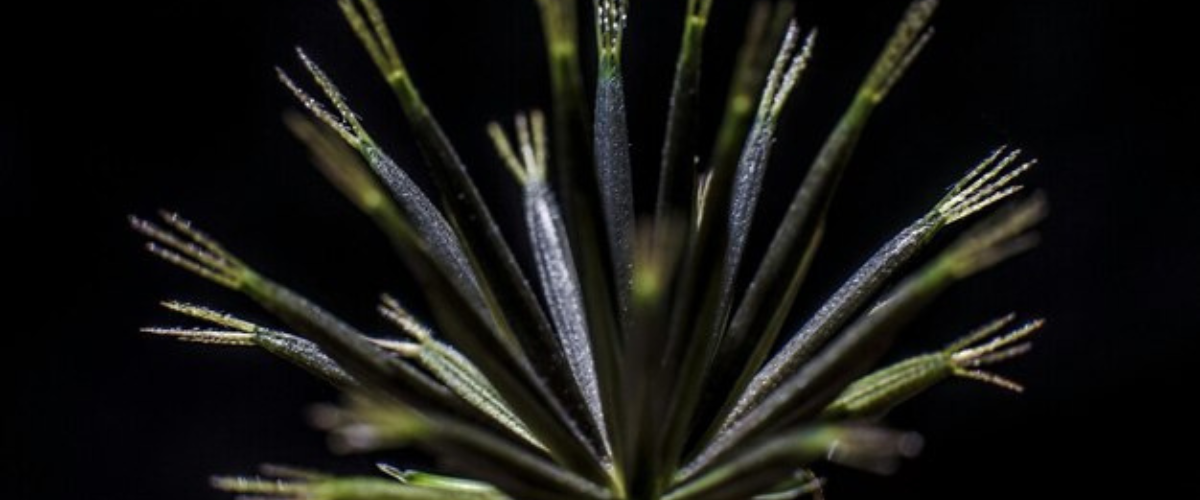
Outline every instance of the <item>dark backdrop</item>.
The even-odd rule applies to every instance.
[[[139,326],[175,322],[154,304],[167,297],[209,303],[266,320],[246,302],[155,261],[141,251],[123,218],[165,207],[181,211],[220,237],[255,265],[367,328],[380,327],[371,307],[378,291],[418,296],[374,229],[325,184],[281,125],[279,115],[294,104],[273,78],[275,64],[299,72],[291,48],[302,44],[340,83],[377,137],[413,172],[421,165],[392,100],[330,2],[180,2],[56,4],[30,12],[4,7],[0,151],[5,285],[3,451],[6,497],[50,499],[223,499],[206,485],[210,473],[247,473],[263,461],[368,473],[372,458],[334,459],[303,419],[303,408],[337,395],[290,367],[261,353],[184,345],[136,333]],[[830,235],[798,311],[807,311],[875,247],[929,205],[955,177],[994,145],[1011,142],[1043,160],[1028,182],[1048,192],[1053,207],[1041,248],[957,288],[910,328],[896,356],[940,345],[982,321],[1011,310],[1050,318],[1033,354],[1001,369],[1031,388],[1021,397],[963,381],[945,384],[892,415],[890,422],[925,434],[927,451],[891,479],[834,471],[828,493],[831,498],[973,498],[1194,497],[1194,482],[1184,475],[1194,462],[1194,361],[1198,320],[1196,199],[1190,174],[1197,166],[1182,133],[1194,118],[1190,48],[1174,14],[1147,2],[1073,0],[1052,2],[944,2],[934,43],[884,105],[868,132],[834,209]],[[547,102],[540,40],[531,1],[386,2],[401,49],[425,96],[462,152],[512,240],[520,240],[513,186],[492,157],[482,128],[486,121]],[[816,56],[785,123],[762,211],[763,228],[777,219],[809,160],[903,8],[904,0],[878,1],[801,2],[800,21],[822,28]],[[635,166],[642,202],[651,190],[683,0],[634,1],[627,62]],[[745,16],[744,1],[717,0],[705,72],[706,134],[711,135]]]

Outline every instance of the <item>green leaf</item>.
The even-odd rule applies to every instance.
[[[620,343],[620,334],[616,313],[605,228],[601,221],[602,203],[593,164],[593,124],[585,97],[578,42],[578,12],[576,0],[537,0],[547,46],[553,101],[551,118],[554,156],[549,169],[549,177],[562,208],[571,249],[578,272],[588,329],[597,363],[597,375],[605,406],[611,406],[612,396],[604,389],[615,387],[616,366],[615,362]]]
[[[665,339],[662,333],[668,328],[671,286],[682,255],[689,221],[684,219],[659,219],[650,224],[643,222],[636,237],[632,313],[634,329],[625,345],[620,392],[625,399],[619,424],[624,431],[616,434],[626,440],[619,448],[625,452],[618,462],[622,479],[626,485],[625,498],[657,498],[666,486],[662,478],[660,416],[664,413],[667,403],[660,395],[668,389],[663,382],[661,354],[664,350]]]
[[[696,173],[698,104],[700,91],[703,45],[704,37],[713,0],[689,0],[685,15],[683,35],[674,77],[661,160],[655,220],[674,219],[688,221],[694,217],[697,184]]]
[[[416,369],[389,356],[375,346],[357,330],[299,295],[259,274],[202,232],[193,228],[189,222],[174,214],[163,213],[161,217],[170,230],[136,217],[130,218],[133,228],[151,240],[147,247],[151,252],[165,260],[245,295],[276,315],[306,338],[314,342],[354,379],[366,386],[398,398],[418,408],[450,414],[473,416],[478,414],[448,391]]]
[[[713,440],[681,473],[683,478],[691,477],[707,468],[744,442],[770,429],[816,415],[851,382],[878,360],[907,321],[949,286],[1032,246],[1035,240],[1027,231],[1045,214],[1045,202],[1039,197],[1034,197],[978,223],[933,261],[911,275],[879,303],[853,323],[815,358],[785,380],[758,405],[751,407],[743,414],[729,414]]]
[[[331,432],[333,438],[343,451],[376,451],[417,444],[440,456],[446,456],[451,469],[469,474],[519,498],[542,499],[568,498],[609,499],[609,494],[604,489],[526,448],[514,446],[508,441],[477,427],[467,426],[453,419],[423,418],[404,407],[373,398],[353,397],[345,408],[326,408],[316,415],[319,424]]]
[[[257,346],[287,360],[339,388],[350,389],[358,387],[359,383],[311,341],[294,335],[267,328],[205,307],[177,302],[163,302],[163,306],[172,311],[229,329],[230,330],[184,328],[143,328],[142,332],[172,337],[188,342],[234,346]]]
[[[811,495],[816,500],[823,499],[823,481],[814,474],[811,470],[803,468],[795,472],[792,477],[783,481],[775,486],[768,492],[757,495],[751,500],[793,500]]]
[[[596,159],[596,173],[612,271],[618,324],[623,332],[629,328],[629,295],[632,284],[632,252],[634,225],[633,194],[623,76],[621,70],[621,51],[627,13],[627,0],[597,0],[596,4],[596,23],[599,72],[595,98],[594,151]]]
[[[792,5],[789,1],[778,3],[773,10],[765,1],[755,5],[738,58],[738,62],[723,118],[707,171],[698,187],[696,213],[703,214],[710,210],[724,221],[724,215],[710,207],[723,203],[720,199],[708,204],[708,192],[718,193],[717,199],[729,192],[740,154],[755,114],[754,102],[762,90],[774,58],[774,49],[781,43],[791,19]],[[671,261],[679,270],[668,273],[672,278],[670,292],[664,295],[664,300],[670,300],[668,312],[675,310],[683,314],[694,310],[684,300],[693,300],[697,279],[713,265],[696,259],[688,260],[687,249],[705,241],[707,237],[696,232],[702,227],[710,231],[711,224],[701,226],[702,215],[673,222],[687,227],[656,239],[662,246],[677,242],[688,242],[680,258]],[[652,337],[661,345],[654,344],[649,347],[656,356],[666,358],[654,379],[656,388],[649,398],[658,413],[665,414],[668,408],[683,341],[680,337],[685,331],[679,318],[674,322],[668,320],[661,330],[669,333],[666,337],[659,332]],[[665,439],[666,433],[657,430],[649,434],[656,440]],[[652,462],[666,466],[667,457],[660,457]],[[661,451],[662,443],[656,443],[652,448]]]
[[[213,486],[224,491],[241,494],[248,498],[294,500],[501,500],[509,497],[495,491],[460,491],[416,485],[408,485],[380,478],[362,477],[332,477],[302,481],[294,481],[274,479],[231,477],[218,477],[213,479]]]
[[[463,492],[492,495],[494,497],[505,497],[502,493],[496,490],[492,485],[478,481],[414,470],[401,470],[386,464],[380,463],[376,466],[382,472],[405,484],[459,492]]]
[[[547,355],[550,363],[536,365],[523,361],[525,355],[513,355],[515,365],[506,370],[517,375],[504,375],[514,382],[521,380],[529,402],[538,400],[543,407],[514,408],[537,434],[562,434],[555,440],[538,435],[541,441],[574,466],[601,474],[594,444],[598,437],[585,435],[563,407],[580,400],[580,396],[569,381],[569,368],[559,349],[551,326],[464,164],[421,97],[394,45],[382,15],[374,0],[359,0],[365,17],[353,0],[338,0],[352,28],[394,91],[429,166],[429,171],[439,191],[442,207],[467,251],[497,325],[518,340],[524,353],[537,352]],[[461,322],[462,306],[438,314],[439,322]],[[552,421],[535,421],[527,417],[526,412],[545,412]],[[442,330],[467,352],[465,343],[442,324]],[[466,330],[460,334],[483,331],[478,324],[461,324]],[[521,406],[501,383],[497,384],[511,404]]]
[[[419,324],[393,300],[385,299],[385,305],[380,307],[383,315],[411,336],[416,342],[407,342],[382,339],[370,339],[377,345],[414,362],[432,374],[435,378],[469,404],[478,409],[499,424],[535,447],[545,450],[520,419],[514,414],[495,387],[486,379],[476,366],[450,346],[435,339],[431,331]]]
[[[403,418],[389,420],[388,431],[405,440],[416,439],[431,446],[433,451],[461,460],[474,460],[478,457],[500,457],[524,468],[490,473],[516,486],[522,484],[513,474],[539,478],[564,489],[528,498],[553,498],[564,491],[574,494],[586,493],[587,498],[606,498],[602,489],[499,437],[477,423],[486,422],[486,417],[416,369],[387,355],[365,336],[302,297],[256,273],[214,241],[177,216],[164,214],[164,219],[178,235],[143,220],[133,219],[134,228],[153,240],[151,251],[167,260],[198,272],[251,297],[315,342],[352,376],[368,387],[397,398],[409,406],[375,415],[398,415]],[[444,291],[449,285],[443,280],[436,288]],[[511,383],[509,378],[498,377],[491,379]],[[462,421],[453,415],[464,415],[471,421]],[[426,261],[427,269],[433,269],[433,264]]]
[[[578,40],[579,36],[577,0],[537,0],[545,39],[553,99],[552,118],[554,159],[552,163],[550,177],[566,213],[577,258],[582,259],[581,251],[587,248],[580,243],[598,241],[593,231],[599,228],[590,219],[599,212],[599,195],[593,176],[578,173],[591,171],[592,149],[592,123],[585,97]]]
[[[755,125],[750,134],[730,193],[711,192],[706,198],[703,217],[685,264],[688,271],[680,285],[670,332],[669,361],[680,355],[664,429],[664,451],[668,465],[673,466],[691,432],[696,408],[699,404],[707,373],[723,334],[731,304],[730,295],[761,181],[761,175],[773,147],[775,126],[780,112],[808,59],[809,43],[799,50],[799,29],[793,23],[788,30],[762,95]]]
[[[742,499],[773,490],[775,485],[795,474],[796,469],[821,460],[829,460],[872,469],[888,469],[900,457],[913,455],[919,447],[919,438],[913,435],[860,427],[819,426],[784,432],[766,440],[700,477],[683,484],[665,496],[663,500],[731,500]]]
[[[516,122],[518,148],[514,148],[500,124],[490,123],[489,132],[500,156],[520,183],[522,188],[526,224],[537,267],[544,300],[548,307],[561,347],[568,362],[572,377],[587,406],[587,414],[580,417],[596,435],[602,435],[601,429],[606,423],[584,307],[582,292],[561,212],[547,182],[548,159],[547,142],[544,117],[539,111],[529,116],[517,115]],[[607,449],[607,435],[603,437]]]
[[[307,70],[337,110],[338,116],[331,114],[315,99],[303,90],[282,70],[278,71],[279,79],[314,116],[334,130],[346,143],[357,151],[387,188],[395,205],[417,234],[431,248],[433,258],[449,271],[450,277],[482,315],[489,315],[488,308],[471,264],[450,224],[421,189],[376,143],[347,104],[345,97],[319,66],[300,49],[296,52]],[[495,333],[505,335],[503,340],[517,346],[517,341],[506,330],[494,328]],[[382,224],[380,229],[389,234],[403,230]],[[387,219],[375,218],[376,222],[387,222]]]
[[[794,9],[792,2],[779,2],[771,10],[768,3],[762,2],[755,5],[747,30],[746,37],[739,52],[737,65],[722,121],[704,178],[698,187],[700,193],[697,198],[697,214],[706,214],[705,194],[729,192],[735,176],[737,166],[757,111],[756,103],[766,84],[766,79],[776,55],[776,48],[781,44],[791,22]],[[694,222],[698,226],[703,215],[699,215]]]
[[[1028,351],[1031,345],[1027,343],[1017,344],[1042,326],[1043,321],[1039,320],[1027,323],[977,347],[972,346],[994,335],[1013,321],[1015,315],[1011,314],[985,325],[939,352],[912,357],[872,373],[848,386],[836,400],[823,410],[822,419],[849,419],[879,416],[949,377],[956,376],[982,381],[1015,392],[1022,392],[1021,386],[998,375],[981,370],[981,367],[1016,357]]]
[[[930,211],[902,230],[875,253],[826,301],[762,368],[763,362],[775,347],[777,328],[761,333],[748,357],[742,357],[750,343],[750,334],[743,316],[735,315],[729,339],[718,365],[719,371],[738,370],[740,375],[730,388],[720,393],[730,395],[715,422],[723,422],[731,413],[739,415],[760,402],[784,379],[798,370],[871,299],[877,294],[896,272],[912,261],[942,229],[1018,192],[1022,188],[1011,183],[1032,166],[1034,161],[1015,165],[1021,151],[1017,150],[1005,154],[1005,148],[998,148],[960,180]]]
[[[729,337],[732,343],[726,350],[740,351],[752,335],[774,338],[783,326],[820,240],[826,214],[839,181],[871,114],[929,39],[925,27],[936,5],[934,0],[919,0],[914,2],[861,86],[855,98],[825,142],[801,184],[771,242],[766,253],[733,317]]]

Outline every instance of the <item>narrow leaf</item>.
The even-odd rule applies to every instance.
[[[413,229],[432,251],[432,256],[445,268],[450,271],[450,276],[476,308],[486,315],[488,310],[471,265],[450,224],[421,189],[376,143],[359,121],[356,115],[349,107],[344,96],[319,66],[299,48],[298,54],[305,67],[337,110],[338,116],[333,116],[319,102],[304,91],[282,69],[278,73],[280,80],[311,113],[338,133],[344,141],[358,152],[388,189],[394,202]],[[380,226],[384,232],[397,232],[396,227]],[[516,340],[508,334],[504,341],[517,345]],[[502,335],[510,333],[501,329],[492,329]]]
[[[1021,386],[998,375],[981,370],[981,367],[1013,358],[1027,352],[1031,346],[1026,343],[1018,344],[1042,326],[1042,320],[1032,321],[976,347],[971,347],[987,339],[1012,322],[1015,316],[1009,315],[985,325],[941,351],[913,357],[876,371],[848,386],[837,399],[823,410],[822,419],[850,419],[879,416],[946,379],[955,376],[981,381],[1015,392],[1021,392]]]
[[[873,469],[886,469],[893,466],[897,458],[913,455],[919,448],[919,436],[861,427],[842,427],[824,426],[790,431],[771,438],[706,474],[681,486],[667,495],[663,500],[730,500],[743,499],[771,490],[773,486],[793,474],[796,469],[821,460],[828,460]]]
[[[810,32],[802,43],[799,39],[799,27],[791,24],[764,90],[754,124],[739,162],[737,175],[734,181],[728,226],[729,235],[726,250],[724,280],[720,285],[722,297],[730,297],[751,227],[764,176],[773,148],[778,121],[781,113],[805,68],[811,55],[815,32]],[[727,302],[719,306],[724,309],[731,307]]]
[[[704,34],[708,23],[713,0],[689,0],[685,16],[684,31],[676,66],[660,168],[656,210],[656,220],[674,219],[691,221],[694,216],[696,189],[697,121]]]
[[[761,174],[773,146],[775,125],[785,102],[808,58],[808,45],[798,51],[799,29],[792,23],[779,52],[760,101],[758,116],[738,166],[736,179],[731,193],[711,193],[706,197],[705,216],[696,235],[697,239],[688,256],[686,281],[681,283],[671,328],[671,349],[681,355],[669,410],[664,424],[666,461],[673,466],[691,431],[696,408],[699,404],[707,373],[723,334],[731,303],[729,297],[761,180]]]
[[[794,473],[792,477],[779,483],[768,492],[755,496],[751,500],[795,500],[810,495],[816,500],[823,500],[823,481],[810,470],[803,468]]]
[[[293,471],[271,467],[269,477],[216,477],[211,481],[214,487],[223,491],[240,494],[247,498],[294,500],[431,500],[439,499],[456,500],[501,500],[509,498],[492,487],[470,489],[441,487],[437,484],[418,484],[414,482],[403,482],[371,477],[337,476],[304,472],[298,476]]]
[[[618,413],[614,411],[619,402],[617,392],[617,358],[622,332],[617,317],[616,286],[614,282],[600,192],[594,164],[593,121],[585,95],[580,61],[577,0],[538,0],[547,47],[553,99],[552,119],[554,160],[549,164],[549,178],[561,205],[568,239],[577,269],[584,305],[587,327],[596,364],[596,374],[606,421]],[[610,423],[605,430],[612,431],[618,428]],[[616,441],[609,436],[609,443]]]
[[[314,343],[301,337],[271,329],[204,307],[176,302],[163,302],[164,308],[229,329],[223,330],[180,328],[143,328],[142,332],[173,337],[183,341],[210,344],[242,346],[257,346],[296,365],[341,389],[352,389],[358,387],[358,383]]]
[[[453,420],[421,419],[403,407],[364,398],[354,398],[346,408],[328,408],[319,418],[320,424],[332,432],[334,437],[349,451],[374,451],[406,446],[413,441],[435,453],[448,455],[452,460],[448,465],[455,469],[467,472],[520,498],[540,499],[583,498],[601,500],[610,498],[606,490],[538,455],[510,444],[476,428],[461,425]]]
[[[858,91],[855,98],[823,145],[791,203],[769,246],[766,254],[754,275],[730,325],[731,350],[740,350],[751,334],[774,338],[786,319],[817,247],[827,211],[838,183],[871,114],[923,46],[929,34],[924,29],[936,5],[935,0],[917,0],[911,6]]]
[[[255,272],[214,241],[177,216],[166,214],[163,219],[174,231],[169,231],[141,219],[133,219],[134,228],[165,247],[152,247],[157,254],[175,263],[187,262],[185,268],[205,271],[197,274],[216,276],[217,282],[246,294],[315,342],[352,376],[366,386],[396,398],[416,411],[405,411],[411,418],[393,423],[388,432],[406,439],[431,439],[427,431],[431,422],[436,422],[436,429],[450,428],[453,432],[437,432],[438,442],[465,443],[458,446],[432,446],[432,450],[444,456],[480,457],[479,447],[485,447],[491,454],[510,454],[538,464],[540,474],[561,476],[554,480],[584,487],[586,481],[576,479],[568,473],[501,438],[476,424],[486,422],[486,417],[416,369],[387,355],[363,335],[317,306]],[[585,490],[595,493],[598,487],[586,486]],[[549,493],[540,498],[553,498]],[[514,485],[521,483],[510,478]]]
[[[772,10],[766,2],[755,5],[738,58],[738,63],[709,166],[698,185],[696,217],[683,221],[695,229],[682,231],[690,248],[711,243],[715,248],[722,243],[710,235],[713,224],[706,222],[704,214],[711,213],[708,218],[718,217],[721,222],[726,221],[724,212],[740,154],[755,114],[755,102],[763,88],[775,54],[774,50],[781,43],[791,19],[792,3],[782,1]],[[688,332],[683,323],[696,307],[692,302],[701,298],[695,297],[701,277],[710,273],[714,264],[689,254],[679,260],[680,270],[672,274],[671,310],[685,316],[668,320],[665,330],[668,334],[660,347],[653,351],[663,358],[654,393],[650,400],[662,406],[659,411],[664,414],[668,409],[684,341],[682,336]],[[657,431],[651,434],[659,440],[666,438],[666,432]],[[668,467],[666,456],[656,460]],[[661,442],[653,448],[661,450]],[[658,241],[669,241],[661,236]]]
[[[352,28],[393,89],[430,167],[429,171],[440,193],[443,211],[449,218],[467,252],[498,327],[508,330],[501,338],[510,336],[517,339],[523,351],[543,353],[549,357],[550,363],[535,366],[523,361],[524,355],[513,354],[531,395],[536,394],[555,422],[537,422],[522,418],[538,433],[563,433],[558,439],[547,439],[539,435],[539,440],[582,468],[586,462],[599,475],[593,444],[597,438],[584,435],[563,406],[578,401],[580,396],[571,383],[565,383],[569,373],[567,362],[556,347],[557,341],[549,322],[461,159],[420,95],[395,46],[375,0],[360,0],[362,13],[354,0],[338,0]],[[460,320],[451,316],[451,307],[438,320]],[[461,334],[480,332],[476,324]],[[462,340],[454,339],[456,345],[466,348]],[[517,402],[506,394],[506,398],[517,407]],[[450,328],[442,327],[445,333],[451,336]],[[462,308],[456,308],[453,314],[461,314]]]
[[[507,498],[490,484],[473,480],[414,470],[401,470],[386,464],[381,463],[376,466],[384,473],[405,484],[458,492],[464,492],[490,495],[496,498]]]
[[[579,174],[591,171],[592,151],[592,122],[585,98],[579,46],[578,0],[537,0],[546,45],[553,101],[551,118],[553,133],[554,160],[551,165],[550,177],[566,213],[577,258],[583,261],[580,251],[585,248],[582,242],[598,241],[594,231],[599,228],[592,219],[599,211],[599,195],[594,176]]]
[[[599,69],[595,105],[594,148],[597,179],[613,277],[614,293],[618,323],[622,332],[629,328],[629,295],[632,284],[632,251],[634,224],[632,183],[623,77],[621,71],[621,52],[627,13],[627,0],[597,0],[596,5],[596,22]]]
[[[822,345],[845,325],[899,270],[912,261],[943,228],[1019,191],[1021,187],[1011,185],[1016,178],[1034,164],[1032,160],[1010,169],[1019,155],[1019,151],[1005,152],[1005,148],[999,148],[977,165],[952,188],[945,197],[923,216],[901,231],[869,258],[807,321],[762,368],[763,363],[774,348],[778,329],[776,325],[764,332],[751,331],[744,315],[735,315],[728,340],[721,354],[720,370],[738,370],[740,374],[733,385],[714,389],[730,395],[715,423],[738,418],[770,393],[780,382],[803,366]],[[751,335],[760,335],[751,345]]]
[[[489,130],[499,154],[522,186],[525,218],[543,290],[543,299],[547,305],[560,343],[570,367],[572,377],[586,403],[588,414],[585,418],[594,432],[606,425],[584,306],[581,287],[560,210],[547,181],[547,140],[543,114],[536,112],[530,116],[518,115],[516,120],[518,147],[514,148],[500,124],[492,123]],[[616,370],[612,360],[605,360],[610,366],[609,373]]]
[[[508,498],[502,495],[461,492],[449,492],[432,488],[406,485],[380,478],[352,477],[342,477],[310,482],[285,482],[277,480],[244,478],[231,478],[222,477],[214,479],[213,483],[216,488],[228,492],[254,496],[245,496],[241,498],[251,498],[289,500],[496,500]]]
[[[429,255],[430,250],[389,202],[382,188],[359,159],[343,145],[314,131],[305,134],[318,166],[361,208],[370,216],[385,219],[383,223],[397,228],[392,237],[393,245],[424,291],[442,333],[455,345],[472,358],[520,418],[555,456],[585,470],[590,467],[598,477],[602,477],[596,457],[560,404],[523,356],[496,336],[483,334],[493,325],[473,310],[446,271]]]
[[[931,262],[907,278],[892,292],[850,326],[816,357],[799,371],[785,380],[760,404],[741,416],[729,415],[713,440],[680,474],[686,478],[701,472],[742,443],[766,430],[816,414],[830,402],[856,377],[877,361],[906,322],[949,286],[1016,253],[1026,250],[1034,243],[1033,237],[1026,232],[1043,217],[1046,207],[1041,197],[1035,197],[979,223]]]
[[[626,440],[620,448],[625,454],[619,462],[621,475],[627,485],[627,498],[658,498],[667,485],[662,480],[660,417],[666,410],[667,402],[656,396],[665,392],[661,355],[664,351],[665,337],[661,334],[668,329],[671,286],[681,258],[690,220],[656,219],[652,225],[643,223],[639,230],[636,242],[632,304],[633,329],[625,345],[621,393],[625,399],[624,412],[619,425],[625,430],[618,434]]]
[[[502,399],[497,391],[480,371],[476,365],[454,348],[438,339],[431,328],[419,322],[409,311],[405,309],[392,297],[384,295],[378,310],[386,319],[415,341],[444,359],[463,375],[470,377],[475,385],[492,395],[497,399]]]
[[[162,218],[171,230],[139,218],[131,218],[134,229],[151,239],[150,251],[170,262],[246,295],[293,327],[297,333],[314,342],[353,378],[366,386],[396,397],[418,408],[477,418],[478,414],[451,393],[416,369],[389,356],[368,341],[366,337],[352,327],[288,289],[255,272],[213,240],[177,215],[163,213]]]
[[[776,4],[772,10],[766,2],[756,4],[751,16],[745,39],[739,52],[737,65],[724,113],[708,166],[698,187],[701,194],[730,192],[738,163],[757,111],[756,104],[766,84],[766,79],[776,55],[776,48],[781,44],[792,20],[793,4],[787,1]],[[704,201],[708,196],[699,196],[696,223],[698,227],[705,214],[709,212]],[[720,213],[723,217],[724,212],[713,210],[712,213]]]
[[[370,339],[381,347],[413,361],[433,375],[439,381],[469,404],[478,409],[496,422],[534,447],[545,449],[512,411],[499,393],[473,364],[451,347],[435,339],[427,329],[408,330],[417,342],[407,342],[382,339]],[[402,317],[397,304],[393,303],[381,308],[384,315],[393,322],[411,326],[411,322]]]

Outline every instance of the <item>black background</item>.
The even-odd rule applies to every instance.
[[[374,228],[328,187],[278,120],[293,103],[273,77],[275,64],[300,73],[291,47],[302,44],[339,82],[374,133],[410,171],[420,172],[420,160],[389,94],[329,1],[220,2],[183,0],[142,5],[99,3],[0,13],[4,58],[0,150],[5,285],[3,450],[5,498],[178,499],[224,498],[206,487],[210,473],[247,473],[263,461],[367,473],[374,457],[334,458],[304,421],[303,408],[337,396],[305,375],[261,353],[184,345],[138,334],[137,327],[176,321],[154,304],[169,297],[212,304],[267,320],[246,302],[153,260],[126,228],[125,215],[170,208],[188,215],[260,268],[369,329],[382,327],[371,311],[378,291],[419,299]],[[1194,127],[1193,55],[1180,15],[1150,3],[1078,0],[1051,2],[946,2],[936,19],[935,41],[874,119],[835,206],[830,233],[797,314],[803,314],[892,232],[922,212],[964,169],[998,143],[1018,144],[1043,162],[1027,183],[1048,192],[1053,208],[1040,249],[956,288],[915,324],[895,352],[899,356],[938,346],[972,326],[1010,310],[1050,319],[1033,354],[1001,369],[1031,388],[1023,397],[956,380],[896,411],[889,422],[924,433],[927,451],[892,478],[834,471],[828,489],[829,498],[1194,498],[1194,430],[1194,349],[1199,332],[1195,157],[1186,154]],[[547,101],[541,42],[532,1],[386,2],[399,45],[427,100],[463,154],[514,245],[522,248],[513,186],[491,154],[482,125]],[[782,129],[759,229],[775,222],[809,160],[903,8],[903,1],[802,2],[800,22],[822,29],[815,58]],[[683,0],[634,2],[626,60],[635,168],[642,202],[650,197]],[[705,140],[711,137],[747,9],[741,1],[717,0],[705,69]],[[423,459],[390,456],[403,466]]]

